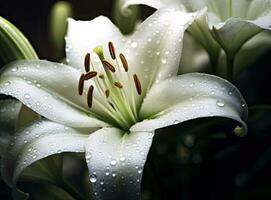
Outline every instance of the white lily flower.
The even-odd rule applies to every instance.
[[[6,182],[11,186],[15,187],[21,173],[34,162],[50,155],[63,152],[85,152],[86,161],[89,169],[90,179],[97,199],[139,199],[142,173],[148,152],[156,129],[181,123],[188,120],[205,117],[225,117],[238,121],[246,129],[245,121],[247,113],[247,107],[243,98],[237,89],[229,82],[221,78],[209,75],[196,73],[177,76],[181,52],[184,31],[193,21],[197,17],[197,13],[184,13],[179,9],[168,7],[157,11],[141,24],[140,28],[126,41],[118,29],[106,17],[98,17],[91,21],[77,21],[70,19],[67,39],[67,58],[71,66],[45,61],[23,61],[13,63],[5,67],[0,76],[0,92],[15,97],[45,118],[22,130],[17,134],[10,143],[7,154],[3,158],[3,174]]]
[[[183,5],[189,11],[195,11],[207,7],[208,12],[203,11],[200,18],[190,27],[190,31],[199,41],[207,51],[210,57],[210,61],[212,65],[216,65],[220,50],[220,49],[216,42],[221,46],[227,55],[228,74],[228,78],[232,79],[234,61],[237,53],[244,44],[254,36],[264,30],[271,30],[271,0],[193,0],[122,0],[123,12],[128,13],[129,9],[127,9],[130,5],[141,4],[147,5],[157,9],[171,5]]]

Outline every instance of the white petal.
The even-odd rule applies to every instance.
[[[130,74],[137,74],[141,82],[143,94],[149,89],[154,82],[158,82],[169,77],[176,75],[178,70],[181,55],[183,36],[184,32],[189,25],[193,22],[197,15],[196,13],[185,13],[181,10],[173,7],[169,7],[160,9],[143,22],[137,32],[133,34],[129,41],[125,45],[125,53],[130,67],[129,70]]]
[[[66,127],[57,123],[46,120],[41,120],[28,127],[16,133],[16,134],[10,142],[7,150],[3,157],[2,169],[2,173],[3,177],[7,184],[15,187],[18,179],[23,170],[33,163],[41,159],[53,154],[64,152],[84,152],[84,144],[88,136],[88,135],[78,130]],[[89,130],[90,133],[94,130]]]
[[[123,45],[122,39],[123,37],[118,28],[107,18],[103,16],[101,16],[89,21],[76,21],[72,19],[68,19],[68,31],[66,39],[66,53],[67,59],[71,65],[77,68],[82,69],[84,68],[84,58],[87,53],[93,51],[93,49],[99,45],[103,46],[105,54],[108,55],[108,42],[111,41],[115,44],[116,48],[121,48]]]
[[[144,100],[140,114],[141,119],[148,119],[134,125],[131,129],[133,131],[148,131],[189,120],[198,118],[215,116],[233,119],[239,122],[246,128],[246,126],[243,121],[247,116],[247,107],[242,96],[235,86],[225,80],[215,76],[205,74],[191,73],[166,80],[154,86]]]
[[[90,135],[86,144],[86,160],[88,165],[90,176],[90,182],[92,182],[94,191],[97,199],[125,199],[134,200],[140,199],[140,188],[142,175],[144,166],[149,149],[152,143],[153,133],[151,132],[141,132],[125,134],[123,131],[113,128],[104,128]]]
[[[2,153],[4,150],[10,138],[13,134],[15,131],[16,122],[20,112],[22,105],[19,101],[11,99],[7,99],[9,100],[0,100],[0,145],[0,155],[2,155]]]
[[[78,85],[80,74],[78,70],[63,64],[53,63],[46,61],[18,61],[6,66],[5,70],[2,72],[0,82],[0,93],[13,96],[41,115],[54,121],[74,127],[92,127],[103,126],[106,124],[93,117],[89,116],[90,111],[87,107],[86,99],[86,95],[80,96],[78,94]]]

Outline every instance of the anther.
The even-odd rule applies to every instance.
[[[114,59],[115,61],[116,57],[115,50],[113,43],[110,41],[108,44],[110,54],[113,60]]]
[[[107,89],[105,92],[106,98],[108,98],[110,94],[110,91]]]
[[[86,73],[87,72],[89,72],[90,68],[90,55],[88,52],[85,56],[84,63]]]
[[[138,94],[141,95],[142,91],[142,89],[141,84],[137,75],[135,74],[133,75],[134,81],[136,88]]]
[[[93,96],[93,92],[94,88],[92,84],[89,88],[87,96],[87,103],[89,108],[93,107],[92,106]]]
[[[123,88],[123,85],[119,82],[114,82],[114,85],[119,88]]]
[[[86,73],[84,77],[84,80],[88,80],[96,76],[97,74],[97,72],[96,71],[92,71],[87,73]]]
[[[99,76],[100,79],[104,79],[104,75],[102,74],[100,75]]]
[[[79,80],[78,89],[79,95],[82,95],[84,86],[85,75],[83,74],[82,73]]]
[[[123,54],[121,54],[119,55],[123,66],[125,70],[126,73],[128,70],[128,64],[127,60]]]
[[[102,62],[111,72],[115,72],[116,71],[114,66],[112,64],[105,60],[102,61]]]

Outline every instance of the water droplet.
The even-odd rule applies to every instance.
[[[29,94],[25,94],[24,97],[26,99],[30,99],[30,95]]]
[[[123,156],[121,156],[120,159],[121,162],[123,162],[127,159]]]
[[[161,60],[162,64],[166,64],[167,62],[167,60],[165,59],[163,59]]]
[[[14,69],[13,67],[11,71],[14,72],[18,71],[18,67],[14,67]]]
[[[211,90],[211,94],[214,95],[215,94],[214,90]]]
[[[225,105],[225,102],[222,100],[217,100],[216,102],[217,106],[222,107],[226,106]]]
[[[104,185],[104,181],[100,181],[100,185]]]
[[[105,174],[107,177],[110,173],[108,169],[107,169],[105,173]]]
[[[112,173],[112,177],[115,177],[116,175],[116,173]]]
[[[117,162],[116,160],[111,160],[110,165],[114,166],[118,163]]]
[[[138,44],[136,43],[138,42],[132,42],[131,45],[132,48],[136,48]]]
[[[10,81],[8,81],[3,84],[6,86],[10,85]]]
[[[140,168],[137,172],[139,173],[137,174],[141,174],[142,172],[142,170]]]
[[[180,123],[179,120],[174,120],[173,124],[176,124]]]
[[[90,179],[89,179],[91,183],[95,183],[97,181],[97,177],[96,174],[91,174],[90,177]]]

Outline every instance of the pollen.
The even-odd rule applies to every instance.
[[[88,72],[89,72],[90,68],[90,55],[88,52],[85,56],[84,63],[85,71]]]
[[[84,85],[85,75],[83,74],[82,73],[79,80],[78,89],[79,95],[82,95],[83,93]]]
[[[115,72],[116,70],[114,66],[112,64],[105,60],[102,61],[102,62],[111,72]]]
[[[114,85],[119,88],[123,88],[123,85],[119,82],[114,82]]]
[[[137,75],[135,74],[133,75],[134,81],[136,88],[138,94],[141,95],[142,91],[142,89],[140,81]]]
[[[116,59],[116,55],[114,46],[112,42],[110,41],[108,44],[110,54],[112,59],[115,60]]]
[[[92,71],[87,73],[86,73],[84,77],[84,80],[88,80],[96,76],[97,76],[97,72],[96,71]]]
[[[91,108],[92,107],[93,97],[94,86],[92,84],[89,88],[87,96],[87,103],[89,108]]]
[[[119,56],[121,60],[123,67],[126,73],[127,71],[128,73],[128,63],[126,57],[121,53]]]

